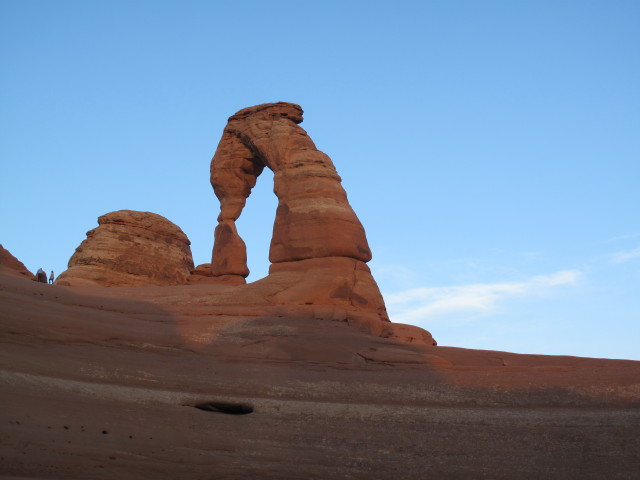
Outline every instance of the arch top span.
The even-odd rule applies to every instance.
[[[212,266],[214,276],[231,275],[247,276],[246,249],[235,227],[235,222],[240,215],[247,199],[264,167],[270,168],[274,173],[274,192],[279,199],[270,248],[269,260],[274,264],[325,257],[345,257],[364,262],[371,260],[371,254],[363,227],[349,203],[340,178],[330,158],[318,149],[306,132],[298,124],[302,122],[303,109],[294,103],[279,102],[259,105],[243,109],[230,117],[211,163],[211,183],[221,205],[221,209],[215,233]]]

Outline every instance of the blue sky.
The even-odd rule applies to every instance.
[[[640,359],[640,3],[633,1],[188,1],[1,1],[0,6],[0,242],[33,271],[40,267],[60,273],[99,215],[121,209],[153,211],[178,224],[191,240],[195,264],[209,262],[218,204],[208,181],[209,164],[229,115],[246,106],[275,101],[294,101],[305,109],[304,127],[319,148],[333,158],[352,205],[366,229],[374,257],[370,264],[393,320],[427,327],[441,345],[535,353]],[[248,246],[251,280],[267,275],[268,249],[276,202],[268,172],[264,173],[237,225]]]

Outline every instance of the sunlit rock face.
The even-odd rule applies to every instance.
[[[301,126],[303,110],[296,104],[279,102],[260,105],[243,109],[230,117],[211,163],[211,183],[221,205],[215,232],[211,269],[213,277],[228,283],[233,279],[240,284],[249,273],[245,243],[239,235],[235,225],[258,178],[266,166],[274,172],[274,192],[279,199],[271,242],[269,258],[272,263],[269,276],[248,286],[252,290],[263,290],[273,304],[325,306],[316,310],[320,315],[347,321],[377,335],[393,337],[400,327],[389,323],[383,299],[366,263],[372,258],[364,229],[349,203],[339,175],[330,158],[317,148]],[[432,344],[433,340],[425,330],[404,326],[402,337],[407,341]]]
[[[274,192],[279,199],[270,250],[270,262],[277,263],[324,257],[346,257],[366,262],[372,258],[363,227],[349,204],[339,176],[330,158],[316,148],[312,140],[298,124],[302,122],[302,109],[297,105],[289,103],[276,103],[256,106],[241,110],[230,118],[211,164],[211,183],[221,204],[213,261],[214,275],[232,274],[246,276],[248,272],[244,251],[244,244],[237,234],[234,223],[239,216],[251,191],[264,167],[270,168],[274,173]]]
[[[87,232],[87,239],[82,242],[69,261],[68,269],[58,277],[57,283],[61,285],[88,286],[180,285],[187,282],[194,267],[188,238],[180,228],[162,216],[152,213],[126,210],[109,213],[98,218],[98,227]]]
[[[22,262],[15,257],[7,250],[0,244],[0,272],[23,277],[28,278],[34,278],[34,276],[25,266]]]

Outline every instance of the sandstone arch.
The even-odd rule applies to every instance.
[[[57,285],[84,286],[164,286],[188,284],[193,286],[189,295],[172,295],[170,302],[196,308],[221,312],[219,321],[237,323],[257,318],[278,322],[281,318],[307,320],[311,319],[340,321],[372,334],[405,342],[436,344],[429,333],[419,327],[390,323],[383,298],[366,263],[372,258],[363,227],[349,204],[339,176],[329,157],[318,150],[307,134],[298,124],[302,122],[302,108],[292,103],[270,103],[244,109],[230,117],[211,163],[211,183],[220,203],[211,264],[200,265],[194,270],[188,238],[176,225],[154,213],[123,210],[100,216],[98,228],[91,230],[69,261],[69,269],[58,277]],[[267,277],[249,284],[244,280],[248,275],[246,247],[237,231],[235,222],[241,214],[246,201],[264,168],[274,171],[274,191],[278,199],[269,256],[272,263]],[[183,334],[197,344],[210,340],[212,325],[197,322],[181,324]]]
[[[214,238],[211,272],[216,282],[238,286],[210,301],[237,305],[239,301],[245,305],[268,305],[273,315],[343,321],[354,327],[382,337],[391,337],[404,342],[435,344],[429,332],[414,326],[392,324],[389,320],[382,296],[366,264],[372,257],[364,229],[350,205],[338,174],[330,158],[316,147],[305,131],[300,126],[303,110],[296,104],[279,102],[260,105],[244,109],[230,117],[211,163],[211,183],[220,203],[220,212]],[[274,192],[278,199],[269,256],[272,263],[267,277],[249,284],[244,284],[248,272],[245,245],[234,224],[241,214],[246,201],[264,168],[274,171]]]
[[[342,257],[367,262],[372,258],[363,227],[349,204],[339,176],[330,158],[316,148],[312,140],[298,124],[302,122],[302,109],[298,105],[282,102],[261,105],[244,109],[230,117],[211,163],[211,183],[220,203],[220,212],[216,229],[212,261],[212,272],[215,277],[233,276],[246,277],[248,273],[245,244],[238,234],[235,224],[258,177],[266,166],[274,172],[274,192],[279,200],[268,259],[274,264],[319,258]]]

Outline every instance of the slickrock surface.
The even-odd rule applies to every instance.
[[[87,288],[52,286],[0,273],[0,478],[59,479],[305,479],[542,479],[636,479],[640,464],[640,362],[515,354],[403,343],[362,333],[341,322],[313,319],[311,306],[294,319],[284,307],[267,312],[262,308],[210,307],[207,296],[224,296],[238,287],[208,285]]]
[[[34,278],[34,274],[27,269],[24,264],[15,257],[7,250],[0,244],[0,272],[8,274],[16,275],[27,278]]]
[[[87,232],[87,239],[82,242],[69,261],[68,269],[59,276],[55,283],[62,285],[87,286],[178,285],[187,283],[191,271],[194,267],[190,247],[190,242],[180,228],[162,216],[153,213],[127,210],[121,210],[98,217],[98,227]]]
[[[340,178],[330,158],[316,148],[312,140],[298,124],[302,122],[302,108],[295,104],[280,102],[246,108],[230,117],[211,163],[211,183],[220,202],[211,267],[214,278],[225,284],[241,284],[248,273],[245,243],[238,234],[235,224],[258,177],[266,166],[274,172],[274,189],[278,202],[270,249],[271,269],[266,278],[236,290],[239,299],[253,298],[260,304],[284,305],[298,311],[303,306],[314,305],[314,318],[341,320],[366,332],[431,345],[435,343],[429,333],[416,327],[390,323],[383,299],[366,263],[372,257],[363,227],[349,203]]]

